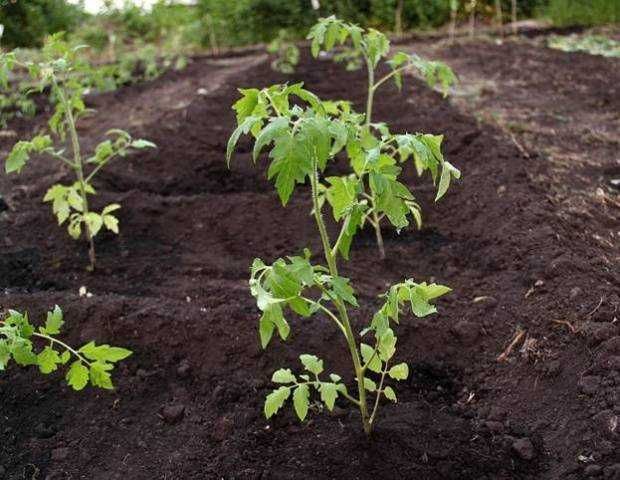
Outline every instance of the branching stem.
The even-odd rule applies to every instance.
[[[35,332],[31,335],[49,341],[50,343],[54,343],[58,345],[71,353],[76,357],[82,362],[89,366],[92,364],[88,360],[77,351],[70,346],[63,342],[53,337],[49,336],[45,334]]]
[[[88,203],[86,181],[84,177],[84,173],[79,141],[75,120],[73,113],[73,107],[69,101],[63,87],[62,88],[54,78],[54,86],[65,111],[65,117],[71,140],[73,153],[73,167],[77,177],[80,188],[80,194],[82,198],[82,218],[87,219],[89,212],[89,208]],[[96,264],[96,256],[93,236],[90,229],[88,222],[84,220],[86,237],[89,243],[89,256],[90,264],[88,270],[94,271]]]
[[[346,306],[341,298],[332,298],[333,302],[338,312],[343,329],[344,334],[351,354],[358,386],[358,393],[359,399],[358,403],[365,433],[369,435],[371,432],[371,426],[364,384],[364,375],[354,333],[353,333]],[[318,195],[319,178],[318,165],[314,161],[313,171],[311,175],[311,180],[313,207],[313,211],[323,246],[324,253],[330,274],[334,277],[338,277],[338,270],[336,260],[336,256],[332,254],[332,249],[326,227],[322,215]]]

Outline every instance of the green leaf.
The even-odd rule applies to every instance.
[[[296,378],[290,369],[280,369],[273,373],[272,382],[276,383],[287,384],[296,382]]]
[[[332,207],[335,220],[340,220],[351,208],[357,201],[358,196],[360,192],[360,184],[358,180],[355,176],[348,177],[328,177],[326,180],[331,184],[327,190],[326,195],[328,201]]]
[[[275,325],[264,313],[259,322],[259,333],[261,345],[264,350],[269,343],[273,335],[275,329]]]
[[[393,389],[389,386],[386,386],[383,390],[383,392],[386,398],[396,403],[397,402],[397,398],[395,393]]]
[[[372,380],[366,377],[365,376],[363,383],[364,383],[364,387],[367,391],[371,392],[375,392],[377,388],[376,383]]]
[[[268,419],[278,412],[290,395],[290,388],[286,387],[281,387],[268,394],[264,405],[264,413],[266,418]]]
[[[344,300],[352,305],[357,307],[358,305],[357,299],[355,297],[353,288],[349,284],[349,279],[342,277],[337,276],[331,278],[331,284],[333,288],[333,293],[339,298]]]
[[[363,343],[360,345],[361,349],[361,353],[364,363],[370,371],[377,373],[381,372],[382,365],[381,360],[378,355],[372,347]]]
[[[89,378],[89,372],[88,368],[81,363],[81,361],[77,360],[72,363],[65,377],[67,382],[74,390],[79,391],[83,389],[87,385]]]
[[[388,373],[390,377],[396,380],[404,380],[408,378],[409,373],[409,369],[407,363],[400,363],[390,368]]]
[[[111,380],[111,376],[108,372],[114,367],[110,364],[98,361],[91,364],[89,373],[90,375],[90,381],[92,385],[98,387],[109,390],[114,388]]]
[[[453,177],[456,179],[460,178],[460,171],[453,166],[448,162],[444,161],[442,165],[442,169],[435,201],[437,201],[444,196],[447,191],[449,187],[451,178]]]
[[[232,154],[239,139],[242,134],[247,135],[251,129],[259,120],[257,117],[251,117],[251,116],[244,119],[234,131],[230,138],[228,142],[227,147],[226,155],[227,165],[230,166],[230,162]]]
[[[119,220],[114,216],[109,214],[107,215],[102,216],[104,225],[106,226],[106,228],[116,234],[120,233],[119,232],[119,226],[118,228]]]
[[[379,356],[382,361],[385,362],[389,361],[395,353],[395,347],[397,340],[396,336],[394,334],[392,329],[388,328],[379,335],[378,341],[378,346]]]
[[[269,167],[267,174],[269,179],[275,178],[275,186],[279,196],[283,205],[287,204],[294,189],[296,183],[304,183],[306,177],[312,170],[311,162],[311,157],[306,154],[298,137],[294,137],[290,132],[286,131],[274,139],[276,144],[270,154],[270,156],[273,160]]]
[[[321,399],[327,407],[329,411],[333,410],[336,400],[338,396],[338,386],[333,383],[320,383],[320,389]]]
[[[33,353],[32,348],[32,343],[28,341],[24,341],[13,346],[13,358],[18,365],[22,366],[37,365],[38,361],[37,355]]]
[[[47,313],[47,317],[45,326],[39,329],[41,333],[49,335],[56,335],[60,333],[61,328],[64,323],[63,317],[63,313],[58,305],[56,305],[53,310]]]
[[[57,369],[57,364],[62,363],[60,356],[54,349],[47,345],[37,356],[37,363],[41,372],[44,374],[49,374]]]
[[[95,342],[91,341],[79,349],[79,352],[83,354],[87,359],[94,361],[115,363],[128,357],[133,353],[129,350],[118,347],[112,347],[105,344],[97,346]]]
[[[324,370],[323,364],[323,360],[320,359],[314,355],[306,354],[302,354],[299,358],[305,369],[313,374],[318,375]]]
[[[309,398],[310,394],[308,384],[300,384],[295,390],[293,394],[293,402],[295,411],[298,417],[302,421],[304,421],[307,415],[309,406]]]
[[[94,212],[88,212],[88,214],[83,215],[83,219],[88,226],[90,235],[91,237],[95,237],[99,232],[104,222],[102,216]]]
[[[255,143],[253,150],[253,160],[256,161],[263,148],[288,129],[289,123],[288,119],[284,117],[278,117],[271,120],[267,125],[260,133],[257,137]]]

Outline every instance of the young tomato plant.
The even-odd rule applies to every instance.
[[[408,365],[395,361],[397,339],[392,327],[399,323],[405,306],[420,318],[437,311],[431,302],[451,290],[446,286],[408,280],[390,287],[383,297],[383,303],[361,334],[363,341],[359,341],[350,321],[349,309],[358,307],[358,300],[349,279],[339,275],[338,254],[348,258],[351,242],[370,208],[377,208],[393,218],[395,223],[402,226],[414,200],[406,186],[395,179],[399,169],[394,155],[400,150],[403,160],[414,154],[421,167],[438,169],[445,161],[437,152],[435,136],[428,140],[419,135],[391,136],[384,127],[382,139],[375,138],[369,130],[359,128],[363,117],[354,113],[346,103],[324,102],[300,85],[276,85],[262,90],[254,89],[241,90],[243,97],[234,105],[239,125],[228,142],[227,155],[228,162],[242,133],[255,137],[253,152],[254,160],[268,147],[271,161],[267,174],[272,179],[283,204],[287,203],[297,184],[310,183],[312,195],[312,211],[320,236],[326,265],[312,264],[309,250],[301,256],[281,258],[269,265],[256,258],[251,267],[250,289],[262,314],[259,321],[259,337],[264,349],[276,331],[283,340],[289,336],[290,327],[286,317],[292,313],[305,317],[324,314],[344,336],[351,357],[356,383],[356,393],[349,392],[340,375],[333,373],[326,376],[323,360],[309,353],[299,356],[304,372],[296,374],[289,368],[278,369],[271,379],[279,387],[267,396],[263,411],[268,419],[277,412],[291,395],[295,412],[302,421],[307,417],[312,392],[316,392],[327,409],[331,410],[340,396],[359,408],[364,431],[371,434],[382,398],[396,402],[396,394],[390,380],[400,381],[408,378]],[[356,172],[346,177],[324,177],[326,169],[339,153],[348,153]],[[330,238],[322,212],[326,199],[341,230],[335,241]],[[361,178],[370,177],[377,196],[376,203],[371,205],[364,194]]]
[[[390,56],[390,42],[383,33],[372,29],[365,30],[356,25],[344,22],[332,16],[320,20],[311,30],[307,38],[311,40],[311,52],[316,58],[322,50],[328,52],[344,44],[344,51],[339,52],[335,59],[346,60],[348,69],[355,69],[364,64],[367,68],[368,82],[366,108],[363,120],[357,124],[357,142],[347,145],[354,173],[351,178],[361,190],[368,203],[368,207],[362,219],[362,223],[369,222],[374,229],[380,256],[385,258],[385,252],[381,224],[385,217],[398,231],[408,225],[408,216],[412,216],[419,228],[421,224],[421,214],[419,206],[396,180],[400,171],[396,166],[395,155],[399,154],[402,162],[412,155],[419,175],[429,169],[436,184],[438,175],[437,166],[443,167],[439,180],[436,201],[444,195],[450,183],[450,178],[460,178],[460,171],[444,160],[441,151],[442,136],[426,135],[392,135],[384,123],[373,123],[372,118],[375,95],[379,88],[393,78],[398,88],[402,88],[403,74],[409,70],[418,70],[429,86],[434,87],[439,84],[445,96],[456,78],[451,69],[442,62],[426,60],[416,55],[398,52]],[[392,71],[377,80],[376,72],[383,60]],[[403,201],[394,201],[395,196]]]
[[[89,245],[89,269],[94,270],[96,263],[94,238],[103,227],[115,233],[119,233],[118,220],[114,214],[121,206],[117,203],[108,205],[99,213],[91,210],[88,197],[96,193],[92,183],[96,175],[115,158],[125,156],[134,149],[153,148],[154,144],[145,140],[133,139],[127,132],[120,130],[110,130],[107,134],[110,138],[97,145],[92,155],[86,158],[81,151],[81,144],[76,124],[80,118],[91,112],[86,107],[83,100],[86,79],[90,77],[91,67],[77,56],[81,47],[71,48],[56,35],[43,48],[43,61],[21,63],[13,52],[0,56],[0,84],[6,87],[9,71],[17,66],[26,69],[33,80],[37,82],[39,92],[48,91],[54,107],[54,112],[48,123],[51,134],[40,134],[31,139],[17,142],[6,159],[5,168],[7,173],[20,172],[34,153],[48,155],[70,168],[76,180],[70,185],[57,184],[49,188],[43,200],[50,203],[60,225],[67,223],[69,236],[78,240],[83,234]]]
[[[278,36],[267,45],[267,52],[277,57],[272,61],[271,66],[273,70],[286,74],[291,74],[295,72],[295,69],[299,62],[300,54],[299,48],[289,38],[289,36],[286,30],[281,30],[278,34]]]
[[[62,310],[56,305],[53,310],[48,312],[45,324],[37,329],[30,323],[28,314],[10,310],[4,319],[0,321],[0,371],[4,370],[11,360],[22,366],[37,366],[42,374],[49,374],[57,370],[60,366],[69,365],[65,377],[67,383],[75,390],[82,390],[89,382],[92,386],[107,389],[113,389],[111,373],[116,363],[130,356],[132,352],[126,349],[104,345],[97,345],[91,341],[77,350],[57,338],[64,323]],[[37,343],[45,346],[36,352]]]

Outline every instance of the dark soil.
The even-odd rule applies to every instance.
[[[377,97],[376,119],[390,121],[393,131],[445,133],[447,157],[463,171],[463,179],[439,204],[432,203],[432,187],[409,171],[406,176],[422,202],[426,218],[423,231],[386,232],[388,259],[380,262],[369,233],[359,236],[350,262],[342,268],[356,286],[363,307],[352,317],[356,327],[364,326],[387,285],[402,278],[431,279],[450,285],[455,291],[439,304],[440,313],[430,318],[404,320],[399,330],[399,359],[410,362],[412,377],[398,386],[399,403],[384,406],[373,439],[364,437],[357,412],[342,404],[331,414],[314,412],[300,425],[290,408],[269,423],[262,416],[262,404],[273,370],[295,364],[299,353],[311,352],[323,356],[329,369],[352,381],[343,340],[324,318],[294,322],[291,340],[261,351],[257,337],[257,310],[247,288],[248,268],[254,256],[268,261],[308,248],[317,253],[320,245],[309,211],[309,190],[299,187],[288,208],[282,208],[261,167],[252,166],[247,141],[228,172],[223,161],[226,142],[235,122],[230,106],[238,96],[236,88],[301,79],[320,96],[363,104],[365,79],[360,73],[346,73],[339,65],[304,58],[297,73],[291,78],[270,71],[267,61],[227,79],[205,97],[194,93],[224,68],[201,58],[182,73],[170,73],[154,82],[89,99],[100,114],[81,128],[89,146],[109,127],[123,127],[158,144],[157,151],[130,156],[98,177],[96,205],[120,199],[121,235],[98,238],[99,269],[93,274],[85,273],[86,247],[72,242],[40,201],[50,183],[71,178],[46,159],[35,159],[20,177],[0,178],[0,191],[10,209],[0,215],[0,308],[28,309],[35,320],[57,302],[65,311],[68,341],[79,343],[90,339],[129,347],[136,353],[118,368],[115,392],[86,391],[77,395],[55,378],[12,367],[0,377],[0,479],[113,479],[580,479],[590,474],[616,479],[620,476],[617,432],[620,343],[617,324],[620,281],[618,242],[611,251],[589,236],[579,235],[593,220],[585,216],[564,220],[549,195],[551,168],[544,152],[531,148],[528,159],[499,128],[480,122],[411,79],[401,94],[391,87]],[[609,88],[620,83],[618,64],[600,60],[604,76],[554,77],[554,85],[544,86],[546,71],[532,70],[527,73],[540,81],[530,94],[543,98],[550,89],[577,87],[586,100],[618,113],[618,95],[610,97]],[[547,71],[572,71],[591,67],[582,55],[568,63],[560,51],[548,56]],[[498,49],[493,71],[512,71],[514,59],[499,47],[487,44],[472,56]],[[526,330],[526,349],[521,342],[502,364],[496,360],[512,339],[518,326]],[[45,120],[39,117],[33,122],[13,125],[18,135],[30,132]],[[618,216],[610,218],[608,228],[618,232]],[[92,297],[79,297],[80,286],[86,286]],[[14,140],[3,138],[0,147],[6,151]],[[584,182],[568,175],[567,182]]]

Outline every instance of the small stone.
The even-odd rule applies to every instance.
[[[532,460],[535,456],[535,452],[534,447],[531,441],[527,438],[518,438],[520,439],[515,439],[512,445],[513,450],[518,454],[518,456],[524,460],[528,461]]]
[[[601,474],[602,470],[602,468],[598,465],[594,464],[587,466],[584,470],[584,474],[588,477],[595,477]]]
[[[70,453],[70,449],[66,447],[62,447],[58,448],[52,449],[51,456],[52,461],[63,461],[68,457]]]
[[[177,373],[179,377],[183,378],[187,378],[189,375],[191,368],[189,362],[186,360],[182,360],[177,369]]]
[[[583,393],[591,396],[595,394],[598,390],[600,386],[601,382],[601,378],[598,376],[583,376],[579,382],[579,387],[582,392]]]
[[[162,410],[162,415],[165,421],[170,424],[174,424],[179,422],[183,419],[185,412],[185,405],[166,405]]]
[[[147,447],[146,441],[140,440],[137,442],[137,446],[143,449],[146,449]]]
[[[573,287],[570,291],[569,297],[571,298],[569,299],[574,299],[582,295],[583,291],[580,287]]]

